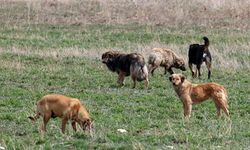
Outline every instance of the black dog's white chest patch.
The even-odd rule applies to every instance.
[[[203,53],[203,58],[204,58],[208,55],[206,53]]]

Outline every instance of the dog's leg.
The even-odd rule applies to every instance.
[[[152,77],[154,74],[154,72],[156,68],[153,68],[151,72]]]
[[[170,74],[174,74],[174,73],[171,67],[168,69],[168,71]]]
[[[229,118],[229,111],[227,106],[226,105],[228,104],[223,103],[223,105],[221,107],[222,109]]]
[[[221,107],[220,106],[216,101],[215,104],[217,111],[217,117],[219,118],[221,114]]]
[[[167,72],[168,71],[169,71],[165,65],[164,69],[164,73],[166,76]]]
[[[120,70],[117,83],[122,86],[124,85],[125,74],[121,71]]]
[[[202,76],[201,75],[200,71],[201,65],[200,63],[198,66],[197,64],[198,77]],[[196,72],[196,76],[197,78],[197,74]]]
[[[74,121],[72,122],[71,123],[72,127],[75,132],[77,131],[76,122]]]
[[[145,88],[148,89],[149,80],[148,77],[146,77],[145,82]]]
[[[211,73],[211,62],[207,61],[205,61],[208,71],[208,79],[210,79]]]
[[[62,119],[62,124],[61,128],[63,135],[65,132],[65,130],[68,119],[69,118],[65,117]]]
[[[137,74],[135,71],[135,68],[131,67],[130,70],[131,76],[130,74],[132,81],[133,79],[133,88],[137,87],[136,86]]]
[[[224,111],[227,116],[229,116],[228,106],[227,101],[225,98],[224,94],[218,93],[220,94],[215,95],[217,96],[213,98],[217,109],[217,116],[220,117],[221,113],[221,109]]]
[[[49,120],[50,120],[51,114],[49,113],[46,114],[46,112],[43,117],[43,122],[41,126],[41,130],[44,132],[46,132],[46,126]]]
[[[135,77],[132,75],[131,77],[133,81],[133,88],[137,87],[136,86],[136,77]]]
[[[196,78],[198,75],[198,71],[197,67],[194,74],[194,78]]]
[[[219,106],[221,110],[222,109],[225,113],[228,117],[229,116],[229,112],[227,102],[220,100],[222,99],[218,99],[216,100],[218,104],[218,108]]]
[[[149,67],[149,71],[153,77],[154,73],[154,72],[157,67],[156,65],[150,65]]]
[[[184,117],[186,121],[189,117],[190,119],[192,109],[192,105],[191,100],[184,100],[183,104],[184,110]]]
[[[150,72],[153,77],[153,74],[151,73],[153,66],[152,64],[148,64],[148,68],[149,74]]]
[[[193,70],[192,63],[189,63],[189,67],[192,74],[193,79],[195,76],[194,77],[195,74]]]

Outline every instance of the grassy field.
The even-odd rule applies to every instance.
[[[39,26],[11,28],[7,27],[1,28],[0,78],[1,82],[0,91],[1,98],[0,105],[1,112],[0,119],[0,139],[1,146],[11,149],[62,148],[70,149],[91,148],[107,149],[111,148],[132,149],[162,149],[172,146],[176,148],[190,148],[227,149],[250,148],[249,116],[249,91],[249,63],[250,59],[249,51],[238,48],[247,45],[250,37],[240,32],[231,32],[217,31],[206,33],[193,29],[182,31],[173,29],[155,28],[144,26],[139,27],[135,25],[123,26],[55,26],[39,25]],[[194,106],[193,116],[188,124],[184,124],[182,119],[182,105],[173,90],[167,76],[163,76],[163,69],[157,69],[155,77],[150,78],[150,88],[146,91],[141,83],[136,89],[132,89],[132,80],[127,78],[125,87],[117,87],[116,82],[117,75],[109,71],[100,61],[100,53],[108,49],[117,49],[127,51],[142,51],[154,46],[159,46],[179,48],[175,50],[184,56],[187,51],[184,46],[193,41],[200,41],[200,34],[206,34],[211,40],[212,54],[219,54],[214,56],[214,67],[211,80],[222,84],[228,89],[231,118],[231,122],[224,118],[216,119],[214,104],[210,101]],[[95,123],[95,131],[92,137],[82,132],[74,133],[69,125],[67,129],[67,134],[63,135],[60,132],[60,120],[49,121],[48,132],[43,138],[37,130],[41,120],[33,125],[26,117],[34,113],[36,100],[49,93],[58,93],[79,98],[86,104]],[[203,75],[201,79],[191,79],[189,71],[183,73],[196,83],[207,82],[205,66],[203,69]],[[121,134],[116,131],[120,128],[126,129],[129,133]],[[224,49],[239,44],[236,50]],[[218,50],[221,44],[225,46],[223,50]],[[221,60],[219,55],[225,55]],[[220,69],[221,64],[226,64]],[[232,61],[225,63],[227,59]],[[230,67],[230,63],[236,64]]]
[[[2,18],[0,22],[0,133],[0,147],[7,149],[250,149],[250,49],[250,30],[234,28],[206,28],[204,26],[188,27],[130,24],[123,25],[113,24],[95,24],[85,25],[81,24],[55,23],[26,22],[19,18],[18,23]],[[211,100],[193,107],[193,113],[189,123],[184,123],[182,105],[167,77],[163,75],[163,69],[156,70],[154,77],[150,77],[150,85],[148,90],[144,90],[144,84],[140,83],[136,88],[132,90],[132,80],[127,76],[124,87],[118,87],[116,83],[117,75],[109,71],[105,65],[101,63],[100,58],[102,53],[110,49],[128,52],[140,52],[147,58],[148,54],[153,47],[165,47],[170,48],[187,60],[187,51],[190,43],[203,43],[202,38],[205,34],[211,41],[210,50],[213,57],[213,66],[211,80],[207,80],[207,71],[204,64],[202,68],[202,78],[192,80],[190,71],[183,72],[189,80],[198,83],[214,81],[223,85],[228,89],[231,120],[223,116],[219,119],[216,118],[216,108]],[[42,120],[32,123],[27,117],[34,114],[36,101],[48,93],[57,93],[81,99],[88,109],[94,121],[95,129],[93,135],[80,131],[75,133],[69,124],[66,128],[66,134],[61,134],[60,127],[60,119],[50,120],[47,127],[48,132],[43,136],[37,131]],[[10,8],[5,6],[10,5],[5,2],[1,9],[5,17],[9,17],[14,7],[12,3]],[[116,131],[120,128],[128,130],[123,134]],[[17,12],[22,10],[17,8]]]

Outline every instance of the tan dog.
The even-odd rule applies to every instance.
[[[213,99],[214,102],[217,109],[217,116],[219,117],[221,114],[221,109],[224,111],[227,116],[229,116],[229,112],[228,108],[229,108],[227,100],[227,93],[224,87],[223,86],[216,83],[215,83],[193,84],[187,80],[185,78],[182,74],[172,74],[169,78],[169,79],[172,83],[175,90],[177,94],[180,98],[183,104],[184,112],[184,116],[185,118],[189,118],[191,114],[192,106],[192,104],[196,104],[204,101],[210,98]]]
[[[154,48],[150,54],[149,55],[148,61],[149,67],[149,73],[150,71],[152,75],[157,67],[161,66],[165,68],[165,73],[166,75],[167,71],[171,74],[173,74],[174,73],[172,69],[173,68],[177,68],[183,70],[181,71],[185,71],[186,70],[185,65],[184,59],[177,56],[173,51],[169,49],[159,48]]]
[[[80,125],[83,130],[87,130],[89,131],[93,128],[90,117],[87,111],[84,106],[84,105],[81,104],[80,100],[73,98],[67,97],[62,95],[54,94],[43,96],[42,99],[37,102],[37,111],[35,116],[33,117],[29,117],[30,119],[34,121],[38,119],[41,115],[43,118],[43,122],[41,126],[41,130],[45,132],[46,132],[46,126],[48,122],[51,117],[53,118],[58,117],[62,118],[62,124],[61,129],[63,134],[65,131],[66,124],[70,119],[72,122],[72,126],[75,132],[76,130],[76,122]]]

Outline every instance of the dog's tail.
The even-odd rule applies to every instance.
[[[145,63],[142,67],[141,65],[138,72],[138,75],[137,80],[140,81],[145,80],[148,76],[148,69]]]
[[[208,38],[206,36],[204,37],[203,38],[205,47],[208,48],[209,44],[210,43]]]
[[[218,94],[219,98],[221,99],[221,103],[223,103],[223,107],[222,108],[224,112],[225,112],[227,116],[229,116],[229,112],[228,108],[229,110],[228,99],[228,95],[226,89],[222,86]]]
[[[133,69],[133,73],[136,77],[138,82],[139,81],[142,81],[148,78],[148,69],[145,63],[141,63],[137,62],[137,64],[136,62]]]

